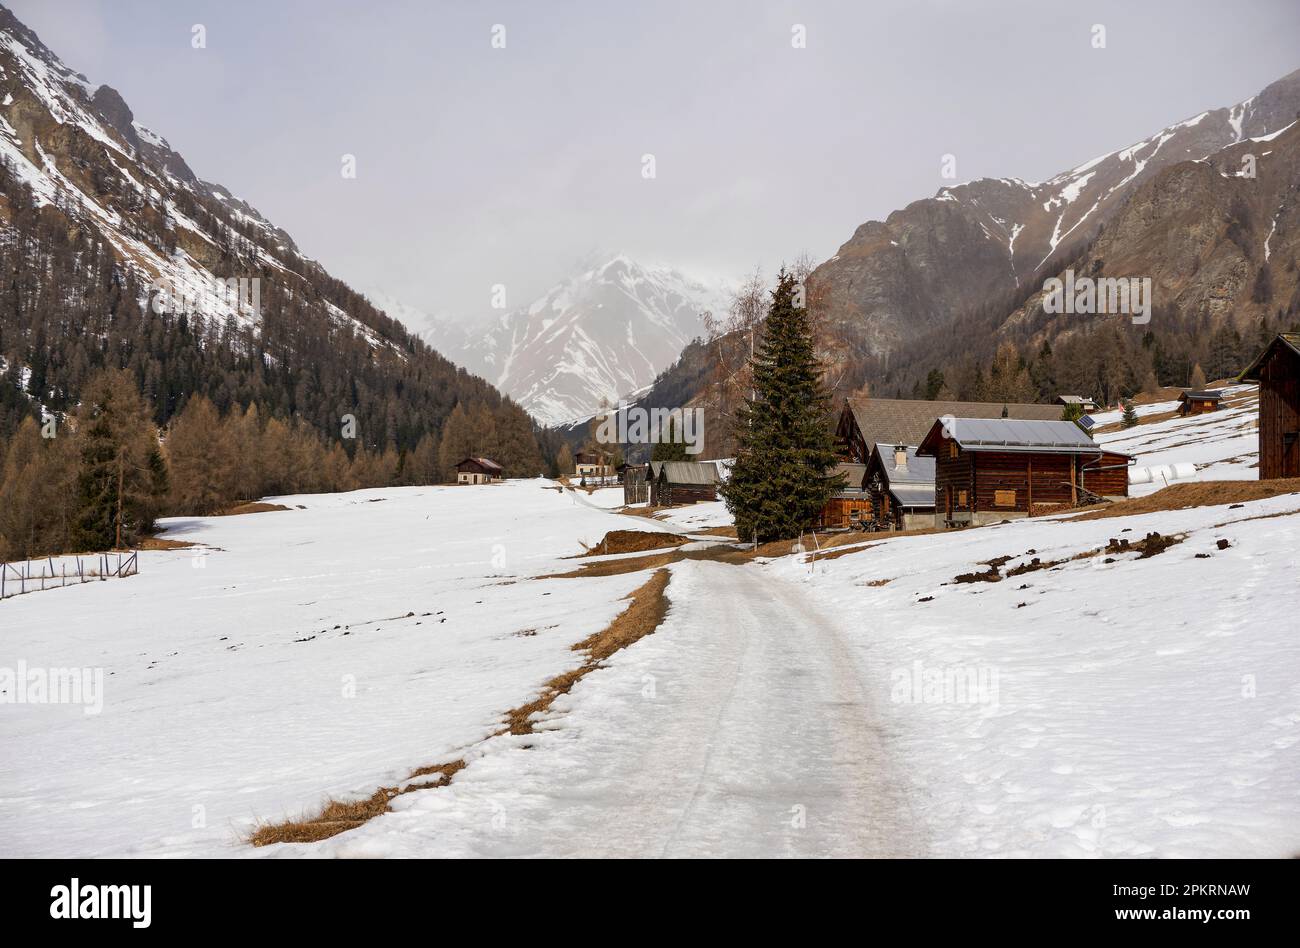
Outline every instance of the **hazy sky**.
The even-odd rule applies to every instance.
[[[632,2],[416,0],[5,0],[73,68],[120,91],[139,120],[168,139],[200,177],[222,183],[292,234],[304,252],[362,290],[381,289],[428,312],[487,312],[491,285],[506,284],[510,306],[522,304],[569,272],[578,258],[606,248],[708,274],[733,275],[807,253],[825,259],[861,224],[953,183],[940,178],[941,155],[956,155],[958,181],[988,175],[1041,180],[1201,111],[1237,102],[1300,65],[1300,4],[1296,0],[1121,2],[870,2]],[[343,154],[356,155],[356,180],[340,175]],[[1093,23],[1106,26],[1106,49],[1091,47]],[[206,27],[206,49],[191,48],[192,25]],[[792,48],[792,25],[806,26],[807,48]],[[656,178],[642,176],[642,155],[654,154]],[[495,24],[505,25],[505,49],[491,48]]]

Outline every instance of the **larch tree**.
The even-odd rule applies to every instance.
[[[229,429],[223,425],[219,414],[211,402],[203,396],[193,397],[171,425],[165,445],[169,462],[173,510],[181,514],[211,515],[219,513],[227,504],[234,492],[235,470],[235,452],[229,438]]]
[[[167,490],[167,471],[155,430],[132,377],[124,370],[104,370],[89,382],[77,418],[77,435],[81,458],[76,494],[77,517],[71,542],[79,550],[122,549],[136,542],[153,524]]]
[[[571,448],[567,443],[563,443],[560,447],[556,455],[556,462],[557,475],[561,477],[574,475],[576,468]]]

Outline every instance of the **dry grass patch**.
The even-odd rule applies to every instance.
[[[685,537],[670,533],[630,530],[615,530],[607,533],[601,541],[585,551],[581,556],[593,556],[647,551],[680,546],[691,541]]]
[[[1247,502],[1300,492],[1300,479],[1277,479],[1261,481],[1220,481],[1196,482],[1171,485],[1147,496],[1120,501],[1103,508],[1061,521],[1067,523],[1150,513]]]
[[[143,551],[162,551],[192,548],[198,545],[192,542],[159,537],[145,537],[137,544],[136,549]]]
[[[231,516],[276,511],[287,511],[293,508],[277,504],[261,502],[252,502],[237,505],[220,512],[216,516]]]
[[[568,671],[550,680],[539,697],[508,712],[506,716],[506,732],[516,735],[533,734],[533,715],[549,709],[556,698],[569,692],[575,684],[613,654],[655,631],[666,614],[669,603],[666,593],[669,577],[669,570],[660,568],[648,580],[629,595],[630,605],[603,630],[574,645],[573,650],[587,652],[588,658],[579,668]]]
[[[390,810],[389,802],[397,796],[417,790],[438,788],[447,785],[453,776],[466,765],[464,760],[457,760],[447,763],[423,767],[413,772],[408,780],[432,775],[436,779],[413,783],[405,783],[401,786],[380,788],[368,798],[351,802],[329,801],[318,815],[309,819],[285,821],[277,824],[263,824],[248,838],[251,844],[258,847],[278,843],[306,843],[320,841],[354,828]]]
[[[603,630],[574,645],[573,650],[587,652],[587,658],[581,666],[550,679],[540,697],[507,712],[504,733],[520,735],[533,733],[532,715],[548,709],[559,695],[568,693],[579,680],[616,652],[654,631],[666,615],[669,602],[666,595],[669,576],[667,569],[659,569],[641,586],[629,595],[630,605]],[[354,828],[390,810],[390,801],[401,794],[446,786],[466,764],[464,758],[416,769],[400,786],[379,788],[369,797],[354,801],[329,801],[315,817],[259,826],[249,837],[249,843],[258,847],[278,843],[308,843],[323,840]]]

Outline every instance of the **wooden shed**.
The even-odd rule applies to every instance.
[[[655,507],[680,505],[702,501],[712,501],[717,499],[717,489],[720,479],[717,465],[712,462],[664,461],[651,461],[647,466],[647,480],[650,485],[650,505]]]
[[[865,483],[871,500],[872,514],[871,528],[878,530],[918,529],[934,526],[935,503],[935,458],[917,456],[917,446],[877,443],[866,466]]]
[[[820,529],[837,529],[857,526],[871,519],[871,500],[864,487],[865,465],[845,462],[837,465],[832,474],[842,475],[843,484],[831,497],[818,515],[816,526]]]
[[[480,484],[496,482],[502,480],[504,473],[503,468],[498,464],[490,459],[482,457],[468,457],[456,464],[458,484]]]
[[[1180,394],[1177,413],[1182,416],[1197,415],[1215,411],[1219,409],[1223,400],[1223,393],[1217,390],[1203,391],[1186,390]]]
[[[648,464],[625,464],[620,467],[620,476],[624,491],[624,505],[644,504],[649,502],[650,496],[650,486],[647,479]]]
[[[937,420],[918,448],[918,456],[935,458],[936,526],[978,525],[1061,511],[1098,499],[1127,496],[1129,456],[1105,451],[1072,421],[1028,421],[955,418],[947,424]]]
[[[1241,380],[1259,382],[1259,478],[1264,479],[1300,477],[1300,333],[1283,333],[1278,335],[1242,374]]]

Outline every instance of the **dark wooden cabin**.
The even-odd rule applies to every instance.
[[[935,458],[936,526],[978,525],[1062,511],[1104,497],[1125,497],[1128,491],[1128,456],[1105,451],[1073,422],[955,418],[947,430],[943,421],[936,421],[918,448],[918,456]]]
[[[836,436],[841,459],[855,463],[868,464],[875,443],[918,445],[928,432],[936,419],[944,416],[977,418],[1000,418],[1005,413],[1008,418],[1027,420],[1060,420],[1062,408],[1058,405],[988,402],[937,401],[865,397],[846,399],[837,427]]]
[[[843,485],[833,494],[819,514],[816,523],[817,529],[837,529],[854,527],[871,519],[871,500],[864,487],[865,465],[845,462],[837,465],[833,472],[843,478]]]
[[[1176,412],[1182,416],[1198,415],[1215,411],[1220,408],[1224,397],[1222,392],[1217,390],[1209,391],[1193,391],[1189,390],[1181,393],[1179,397],[1179,406]]]
[[[1259,478],[1264,479],[1300,477],[1300,333],[1283,333],[1278,335],[1241,375],[1243,381],[1259,382]]]
[[[650,506],[673,506],[717,499],[717,488],[720,480],[717,465],[712,462],[664,461],[651,461],[647,467],[647,479],[650,485]]]
[[[500,481],[504,475],[503,467],[490,459],[482,457],[468,457],[459,462],[456,466],[457,472],[457,484],[480,484]]]

